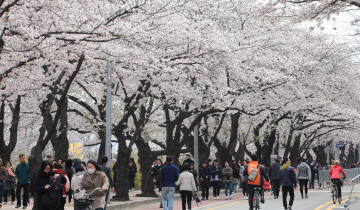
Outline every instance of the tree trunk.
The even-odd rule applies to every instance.
[[[101,162],[101,157],[105,155],[105,149],[106,135],[106,131],[105,133],[106,129],[105,126],[100,126],[100,131],[99,129],[98,134],[100,138],[100,146],[98,156],[98,162]],[[107,157],[109,158],[110,161],[111,159],[111,157]]]
[[[301,132],[300,134],[296,135],[294,141],[294,143],[292,149],[290,153],[290,159],[293,166],[297,167],[298,163],[299,165],[300,152],[298,148],[300,148],[301,138]]]
[[[327,162],[326,158],[328,157],[326,157],[325,148],[328,146],[324,145],[319,145],[315,147],[314,146],[313,150],[316,155],[316,160],[321,166],[325,166]]]
[[[118,137],[119,142],[119,146],[117,160],[114,166],[115,172],[114,170],[114,175],[115,189],[116,193],[114,197],[113,196],[113,200],[120,201],[128,201],[129,199],[129,168],[129,164],[131,152],[131,148],[129,148],[126,144],[125,138],[123,137]]]
[[[62,108],[59,123],[60,121],[60,126],[57,132],[61,133],[57,136],[55,135],[51,138],[51,142],[55,152],[55,158],[59,158],[68,159],[69,143],[67,135],[68,125],[68,119],[67,115],[68,105],[68,99],[66,98],[62,106]],[[59,102],[57,102],[58,108],[59,106]]]
[[[135,142],[135,143],[138,149],[138,154],[142,154],[140,155],[139,156],[139,162],[141,170],[142,175],[141,178],[141,189],[142,193],[141,194],[137,194],[136,196],[145,197],[157,197],[157,194],[155,193],[151,172],[153,160],[154,162],[157,157],[152,156],[152,152],[150,147],[149,144],[142,139],[139,140]]]
[[[28,159],[32,180],[35,180],[39,173],[41,164],[43,160],[41,155],[37,155],[40,154],[42,154],[43,150],[44,149],[40,147],[42,146],[36,146],[32,148],[31,151],[30,155]],[[37,193],[34,193],[34,198],[33,202],[34,202],[33,206],[33,210],[37,210],[38,208],[38,201],[37,197],[38,197]]]
[[[272,128],[269,135],[266,137],[264,143],[265,143],[261,150],[262,158],[261,157],[262,163],[266,166],[270,166],[271,164],[271,159],[272,149],[276,140],[276,128]]]

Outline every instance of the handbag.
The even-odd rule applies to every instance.
[[[56,205],[58,200],[61,198],[61,193],[63,189],[62,185],[60,181],[60,177],[55,180],[53,176],[51,177],[50,178],[50,186],[43,196],[40,200],[41,205],[47,208],[51,208],[55,206],[53,205]]]

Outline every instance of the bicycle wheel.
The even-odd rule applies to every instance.
[[[336,190],[336,186],[334,186],[332,192],[333,204],[336,204],[337,200],[337,195],[336,197],[337,191]]]

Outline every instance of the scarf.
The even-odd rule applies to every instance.
[[[14,173],[12,172],[11,168],[6,168],[7,171],[9,176],[11,176],[15,177]]]
[[[281,168],[281,170],[284,170],[291,165],[288,164],[284,164]]]

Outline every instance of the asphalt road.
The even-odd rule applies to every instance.
[[[334,205],[332,202],[331,193],[329,189],[323,190],[310,190],[308,194],[310,198],[306,199],[302,199],[298,188],[295,193],[295,199],[293,207],[294,210],[312,210],[310,209],[319,210],[330,210],[337,206],[343,206],[343,204],[338,204]],[[243,199],[235,199],[237,200],[225,201],[220,203],[204,206],[201,208],[204,210],[224,210],[222,209],[230,210],[249,209],[248,201]],[[272,195],[267,194],[265,200],[265,204],[261,204],[261,210],[279,210],[284,209],[282,202],[282,194],[280,193],[279,199],[274,199]],[[341,203],[345,203],[348,199],[350,192],[351,187],[343,187],[343,202]],[[360,196],[360,187],[358,184],[354,189],[354,193]],[[360,209],[360,203],[355,205],[351,205],[350,209]],[[199,208],[193,208],[196,209],[201,209]],[[288,201],[289,203],[289,196]]]

